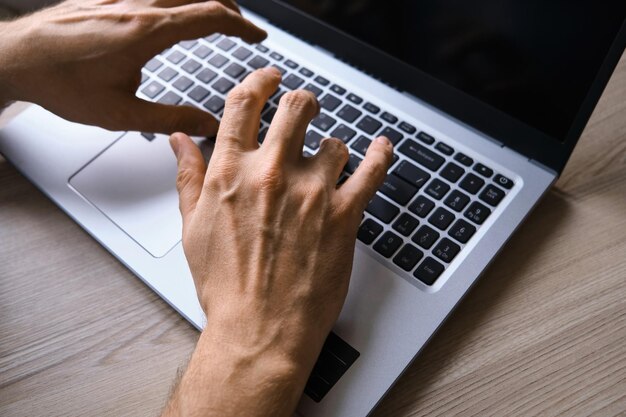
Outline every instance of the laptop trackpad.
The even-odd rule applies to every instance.
[[[176,186],[176,176],[177,170],[175,157],[169,145],[168,136],[156,135],[151,141],[138,133],[131,132],[126,134],[72,177],[69,182],[78,192],[148,252],[155,257],[162,257],[182,239],[182,222],[179,210]],[[212,148],[208,141],[203,141],[202,146],[204,155],[211,154]]]

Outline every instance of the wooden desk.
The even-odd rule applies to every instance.
[[[626,58],[623,58],[561,180],[541,203],[455,313],[374,413],[376,417],[431,415],[613,415],[626,413]],[[193,350],[198,333],[14,170],[8,163],[0,160],[0,416],[156,416],[164,404],[174,376]]]

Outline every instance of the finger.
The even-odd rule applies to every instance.
[[[263,107],[269,98],[278,88],[281,78],[280,72],[272,66],[255,71],[245,78],[243,82],[233,89],[228,95],[216,146],[222,147],[234,144],[245,150],[257,149],[258,145],[258,137],[261,113]]]
[[[124,109],[122,113],[118,113],[114,122],[121,130],[130,130],[154,133],[170,134],[179,131],[192,135],[212,137],[216,135],[218,127],[218,122],[212,115],[192,106],[173,106],[149,102],[133,96],[121,96],[114,104],[117,108]]]
[[[242,16],[237,12],[225,6],[222,2],[214,1],[195,3],[167,9],[168,20],[164,21],[160,31],[162,40],[165,47],[183,40],[200,38],[216,32],[231,36],[239,37],[250,43],[258,43],[267,37],[267,33]]]
[[[339,198],[344,200],[348,204],[358,207],[359,211],[363,211],[369,202],[383,182],[393,159],[393,148],[391,143],[386,137],[379,137],[372,142],[367,151],[365,158],[361,163],[355,172],[338,190]]]
[[[334,138],[324,139],[321,143],[320,148],[316,155],[311,159],[312,163],[323,172],[330,185],[335,186],[347,162],[348,162],[349,154],[347,147],[340,139]]]
[[[158,7],[176,7],[188,4],[210,1],[216,1],[222,4],[232,10],[240,14],[241,14],[240,10],[238,6],[234,0],[153,0],[151,5]]]
[[[305,90],[296,90],[287,93],[282,96],[276,113],[271,124],[265,139],[263,147],[266,151],[273,154],[281,159],[288,158],[298,158],[302,157],[304,141],[307,127],[311,121],[320,112],[320,106],[314,94]]]
[[[178,168],[176,184],[179,195],[179,205],[184,225],[189,217],[195,209],[196,205],[201,193],[207,167],[203,156],[197,145],[186,135],[182,133],[175,133],[170,138],[170,144],[176,156]]]

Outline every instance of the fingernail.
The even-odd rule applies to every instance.
[[[178,135],[176,134],[174,134],[170,136],[170,140],[169,141],[173,151],[178,159],[179,150]]]
[[[388,138],[384,137],[386,136],[381,136],[376,138],[376,142],[386,146],[390,146],[391,144],[391,143]]]

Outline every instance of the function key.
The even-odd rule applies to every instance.
[[[366,133],[372,135],[376,133],[382,126],[382,123],[374,119],[369,116],[366,116],[361,119],[357,125],[357,127]]]
[[[357,105],[362,103],[363,101],[364,100],[360,97],[352,93],[349,93],[347,97],[348,100]]]
[[[437,150],[445,154],[446,155],[451,155],[454,153],[454,149],[446,144],[442,142],[439,142],[435,147]]]
[[[376,114],[380,112],[380,108],[377,106],[369,102],[363,105],[364,109],[373,114]]]
[[[458,219],[455,223],[450,229],[448,233],[449,235],[458,241],[463,244],[467,243],[476,231],[475,227],[463,219]]]
[[[450,263],[456,256],[460,250],[460,246],[453,242],[447,238],[443,238],[436,246],[433,250],[433,254],[438,258],[447,263]]]
[[[384,136],[388,138],[392,143],[394,145],[398,144],[403,138],[402,134],[396,130],[390,127],[386,127],[383,131],[379,133],[380,136]]]
[[[416,132],[416,128],[408,123],[404,122],[401,122],[398,127],[403,131],[409,134],[412,134]]]
[[[423,142],[430,145],[434,143],[435,141],[434,137],[422,131],[418,133],[417,138],[421,140]]]
[[[423,256],[423,252],[416,247],[410,244],[406,244],[394,258],[393,260],[396,265],[403,269],[407,271],[411,271]]]
[[[400,233],[405,236],[409,236],[417,227],[419,225],[419,221],[408,213],[404,213],[393,223],[393,228]]]
[[[387,112],[384,112],[381,116],[382,119],[391,124],[393,124],[397,123],[398,119],[397,117]]]
[[[472,173],[468,173],[459,184],[461,188],[470,193],[475,194],[481,189],[485,182],[480,178]]]
[[[294,69],[296,69],[299,65],[295,62],[289,59],[287,60],[286,60],[284,64],[289,68]]]
[[[281,61],[285,58],[282,55],[276,52],[272,52],[270,55],[271,58],[278,61]]]
[[[430,249],[433,245],[439,238],[440,234],[429,226],[424,225],[419,228],[416,234],[412,238],[413,242],[417,243],[420,246],[425,249]]]
[[[314,80],[314,81],[323,86],[326,86],[331,82],[325,78],[321,76],[317,76]]]
[[[399,208],[394,205],[376,194],[369,203],[366,209],[366,211],[372,215],[385,223],[389,224],[399,213]]]
[[[474,163],[473,159],[468,156],[464,154],[459,152],[454,157],[455,160],[465,166],[469,167]]]
[[[320,106],[325,109],[331,112],[335,110],[341,103],[341,100],[331,94],[326,94],[320,101]]]
[[[480,193],[479,197],[481,200],[494,207],[498,205],[504,197],[505,193],[499,188],[490,184]]]
[[[306,77],[311,77],[315,74],[310,70],[308,68],[302,67],[301,69],[300,67],[299,73]]]
[[[424,218],[431,212],[435,205],[432,201],[425,197],[420,194],[415,200],[409,207],[410,211],[422,218]]]
[[[474,167],[473,169],[480,174],[488,178],[492,176],[493,174],[493,170],[480,163],[477,163]]]
[[[480,225],[482,225],[491,213],[491,210],[482,204],[478,202],[473,202],[464,214],[467,218]]]
[[[383,235],[376,243],[373,247],[376,251],[385,257],[390,258],[399,248],[403,242],[402,238],[392,232],[388,231],[383,234]]]
[[[383,227],[372,219],[366,219],[362,224],[359,229],[357,238],[366,244],[370,244],[382,233]]]
[[[431,257],[427,257],[418,267],[414,272],[414,276],[425,284],[428,285],[432,285],[443,272],[445,268],[441,264]]]
[[[342,95],[346,93],[346,90],[342,87],[338,85],[335,84],[331,86],[331,91],[341,96]]]
[[[226,37],[219,41],[216,45],[216,46],[224,51],[228,51],[235,47],[236,44],[237,43]]]
[[[269,60],[257,55],[248,62],[249,66],[255,69],[259,69],[265,67],[269,64]]]
[[[514,185],[512,181],[508,178],[500,174],[498,174],[494,177],[494,181],[497,185],[501,186],[506,189],[511,189]]]
[[[246,48],[242,46],[243,47],[238,48],[232,55],[236,58],[242,61],[244,61],[249,58],[252,54],[252,51],[251,51]]]
[[[446,230],[450,224],[454,221],[455,217],[453,214],[441,207],[438,207],[435,211],[429,218],[429,223],[435,226],[441,230]]]
[[[352,106],[348,104],[347,104],[339,110],[337,114],[338,116],[349,123],[352,123],[363,114],[363,113]]]
[[[441,176],[447,180],[453,183],[459,180],[459,179],[465,172],[465,170],[459,166],[451,162],[444,167],[440,173]]]

